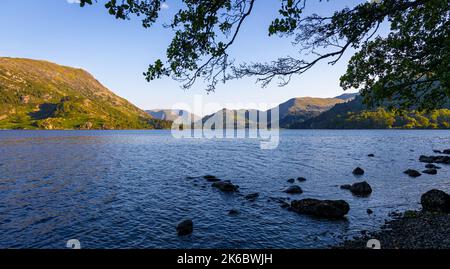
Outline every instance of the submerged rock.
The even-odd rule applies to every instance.
[[[361,196],[366,196],[371,194],[372,193],[372,189],[370,185],[366,182],[365,181],[363,182],[354,183],[350,188],[350,190],[353,194]]]
[[[251,193],[253,194],[249,194],[245,196],[244,197],[244,198],[250,201],[254,201],[259,198],[260,194],[258,193]]]
[[[346,190],[350,190],[352,186],[348,184],[344,185],[342,185],[341,184],[340,189]]]
[[[373,210],[369,209],[366,210],[368,211],[366,211],[368,215],[369,215],[373,214]]]
[[[239,186],[233,184],[229,181],[217,181],[219,182],[214,182],[212,185],[212,187],[216,188],[224,192],[237,192],[239,188]]]
[[[294,185],[289,187],[285,190],[284,191],[285,193],[292,194],[301,194],[303,193],[303,189],[302,191],[301,187]]]
[[[441,169],[441,167],[435,165],[430,163],[430,164],[425,165],[426,168],[431,169]]]
[[[216,177],[217,176],[209,175],[205,175],[203,178],[207,180],[209,182],[217,182],[221,180]]]
[[[359,176],[364,175],[365,172],[362,168],[358,167],[353,170],[353,174]]]
[[[368,157],[375,157],[375,155],[373,154],[368,154]]]
[[[426,174],[435,175],[437,174],[437,170],[433,168],[429,169],[427,169],[423,171],[422,172]]]
[[[416,170],[411,169],[407,169],[409,170],[404,171],[404,173],[411,177],[417,177],[421,176],[421,173]]]
[[[349,212],[350,208],[349,204],[345,201],[341,200],[328,200],[306,199],[301,200],[296,200],[291,202],[291,206],[292,210],[298,213],[303,214],[332,219],[337,219],[342,218]]]
[[[193,230],[193,221],[191,220],[185,220],[183,221],[177,225],[176,229],[179,236],[183,236],[187,235],[192,234]]]
[[[295,181],[293,178],[286,181],[289,183],[294,183]]]
[[[303,177],[299,177],[298,176],[297,181],[302,182],[308,181],[307,180],[307,179]]]
[[[240,212],[236,209],[231,209],[230,211],[229,209],[228,215],[235,216],[240,214]]]
[[[435,212],[439,212],[450,213],[450,195],[449,195],[443,191],[435,189],[434,189],[427,192],[421,196],[421,203],[424,211]]]

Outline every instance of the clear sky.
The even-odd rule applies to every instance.
[[[215,93],[206,94],[202,85],[197,85],[189,90],[183,90],[178,83],[168,79],[146,82],[142,74],[150,63],[156,59],[164,57],[166,48],[170,42],[173,32],[160,26],[149,29],[142,28],[139,18],[128,21],[117,20],[108,15],[102,4],[103,0],[94,6],[82,8],[77,4],[71,4],[74,0],[2,0],[2,16],[0,16],[0,56],[42,59],[64,65],[83,68],[91,73],[108,88],[143,109],[172,108],[175,103],[185,102],[191,103],[195,94],[204,95],[204,102],[215,102],[231,108],[248,107],[247,103],[281,103],[293,97],[311,96],[318,97],[332,97],[345,93],[339,86],[339,78],[344,72],[351,52],[346,54],[342,61],[332,67],[324,63],[319,65],[300,77],[295,77],[288,86],[280,87],[275,83],[263,88],[256,84],[254,78],[235,81],[219,85]],[[238,61],[252,61],[271,60],[281,56],[299,56],[289,39],[281,39],[277,37],[268,37],[267,30],[271,20],[277,16],[277,11],[280,6],[280,0],[258,0],[253,14],[245,24],[230,54]],[[351,7],[363,0],[337,0],[325,1],[311,0],[309,12],[328,14],[339,8],[347,6]],[[179,0],[168,0],[159,22],[167,22],[178,9]]]

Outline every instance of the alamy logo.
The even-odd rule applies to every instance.
[[[178,117],[173,121],[172,130],[172,136],[176,138],[183,139],[193,138],[196,139],[259,139],[261,149],[274,149],[278,147],[279,143],[279,107],[275,104],[226,104],[224,106],[214,103],[203,104],[203,100],[202,96],[196,95],[192,106],[184,103],[176,104],[176,111],[180,111]],[[223,107],[252,107],[255,109],[242,109],[236,110],[224,109]],[[192,114],[187,112],[191,110]]]

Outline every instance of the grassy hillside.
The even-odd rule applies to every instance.
[[[292,127],[295,128],[330,129],[385,129],[389,128],[420,129],[450,129],[450,111],[448,107],[430,112],[408,111],[395,112],[382,108],[372,110],[368,110],[366,106],[363,105],[361,96],[348,103],[340,104],[314,118]]]
[[[169,122],[154,119],[146,113],[124,99],[119,97],[99,83],[95,78],[84,70],[61,66],[49,62],[25,59],[0,58],[0,129],[145,129],[166,128],[170,126]]]

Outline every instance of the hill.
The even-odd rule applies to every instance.
[[[368,109],[363,103],[361,97],[358,97],[349,102],[340,104],[314,118],[308,120],[292,127],[300,129],[385,129],[389,128],[418,129],[446,129],[450,128],[450,114],[449,105],[441,109],[430,112],[408,111],[401,111],[395,112],[382,107],[375,109]]]
[[[144,129],[167,128],[171,126],[169,122],[155,119],[126,100],[116,95],[101,84],[89,73],[81,69],[67,67],[44,61],[12,58],[0,58],[0,129]]]

